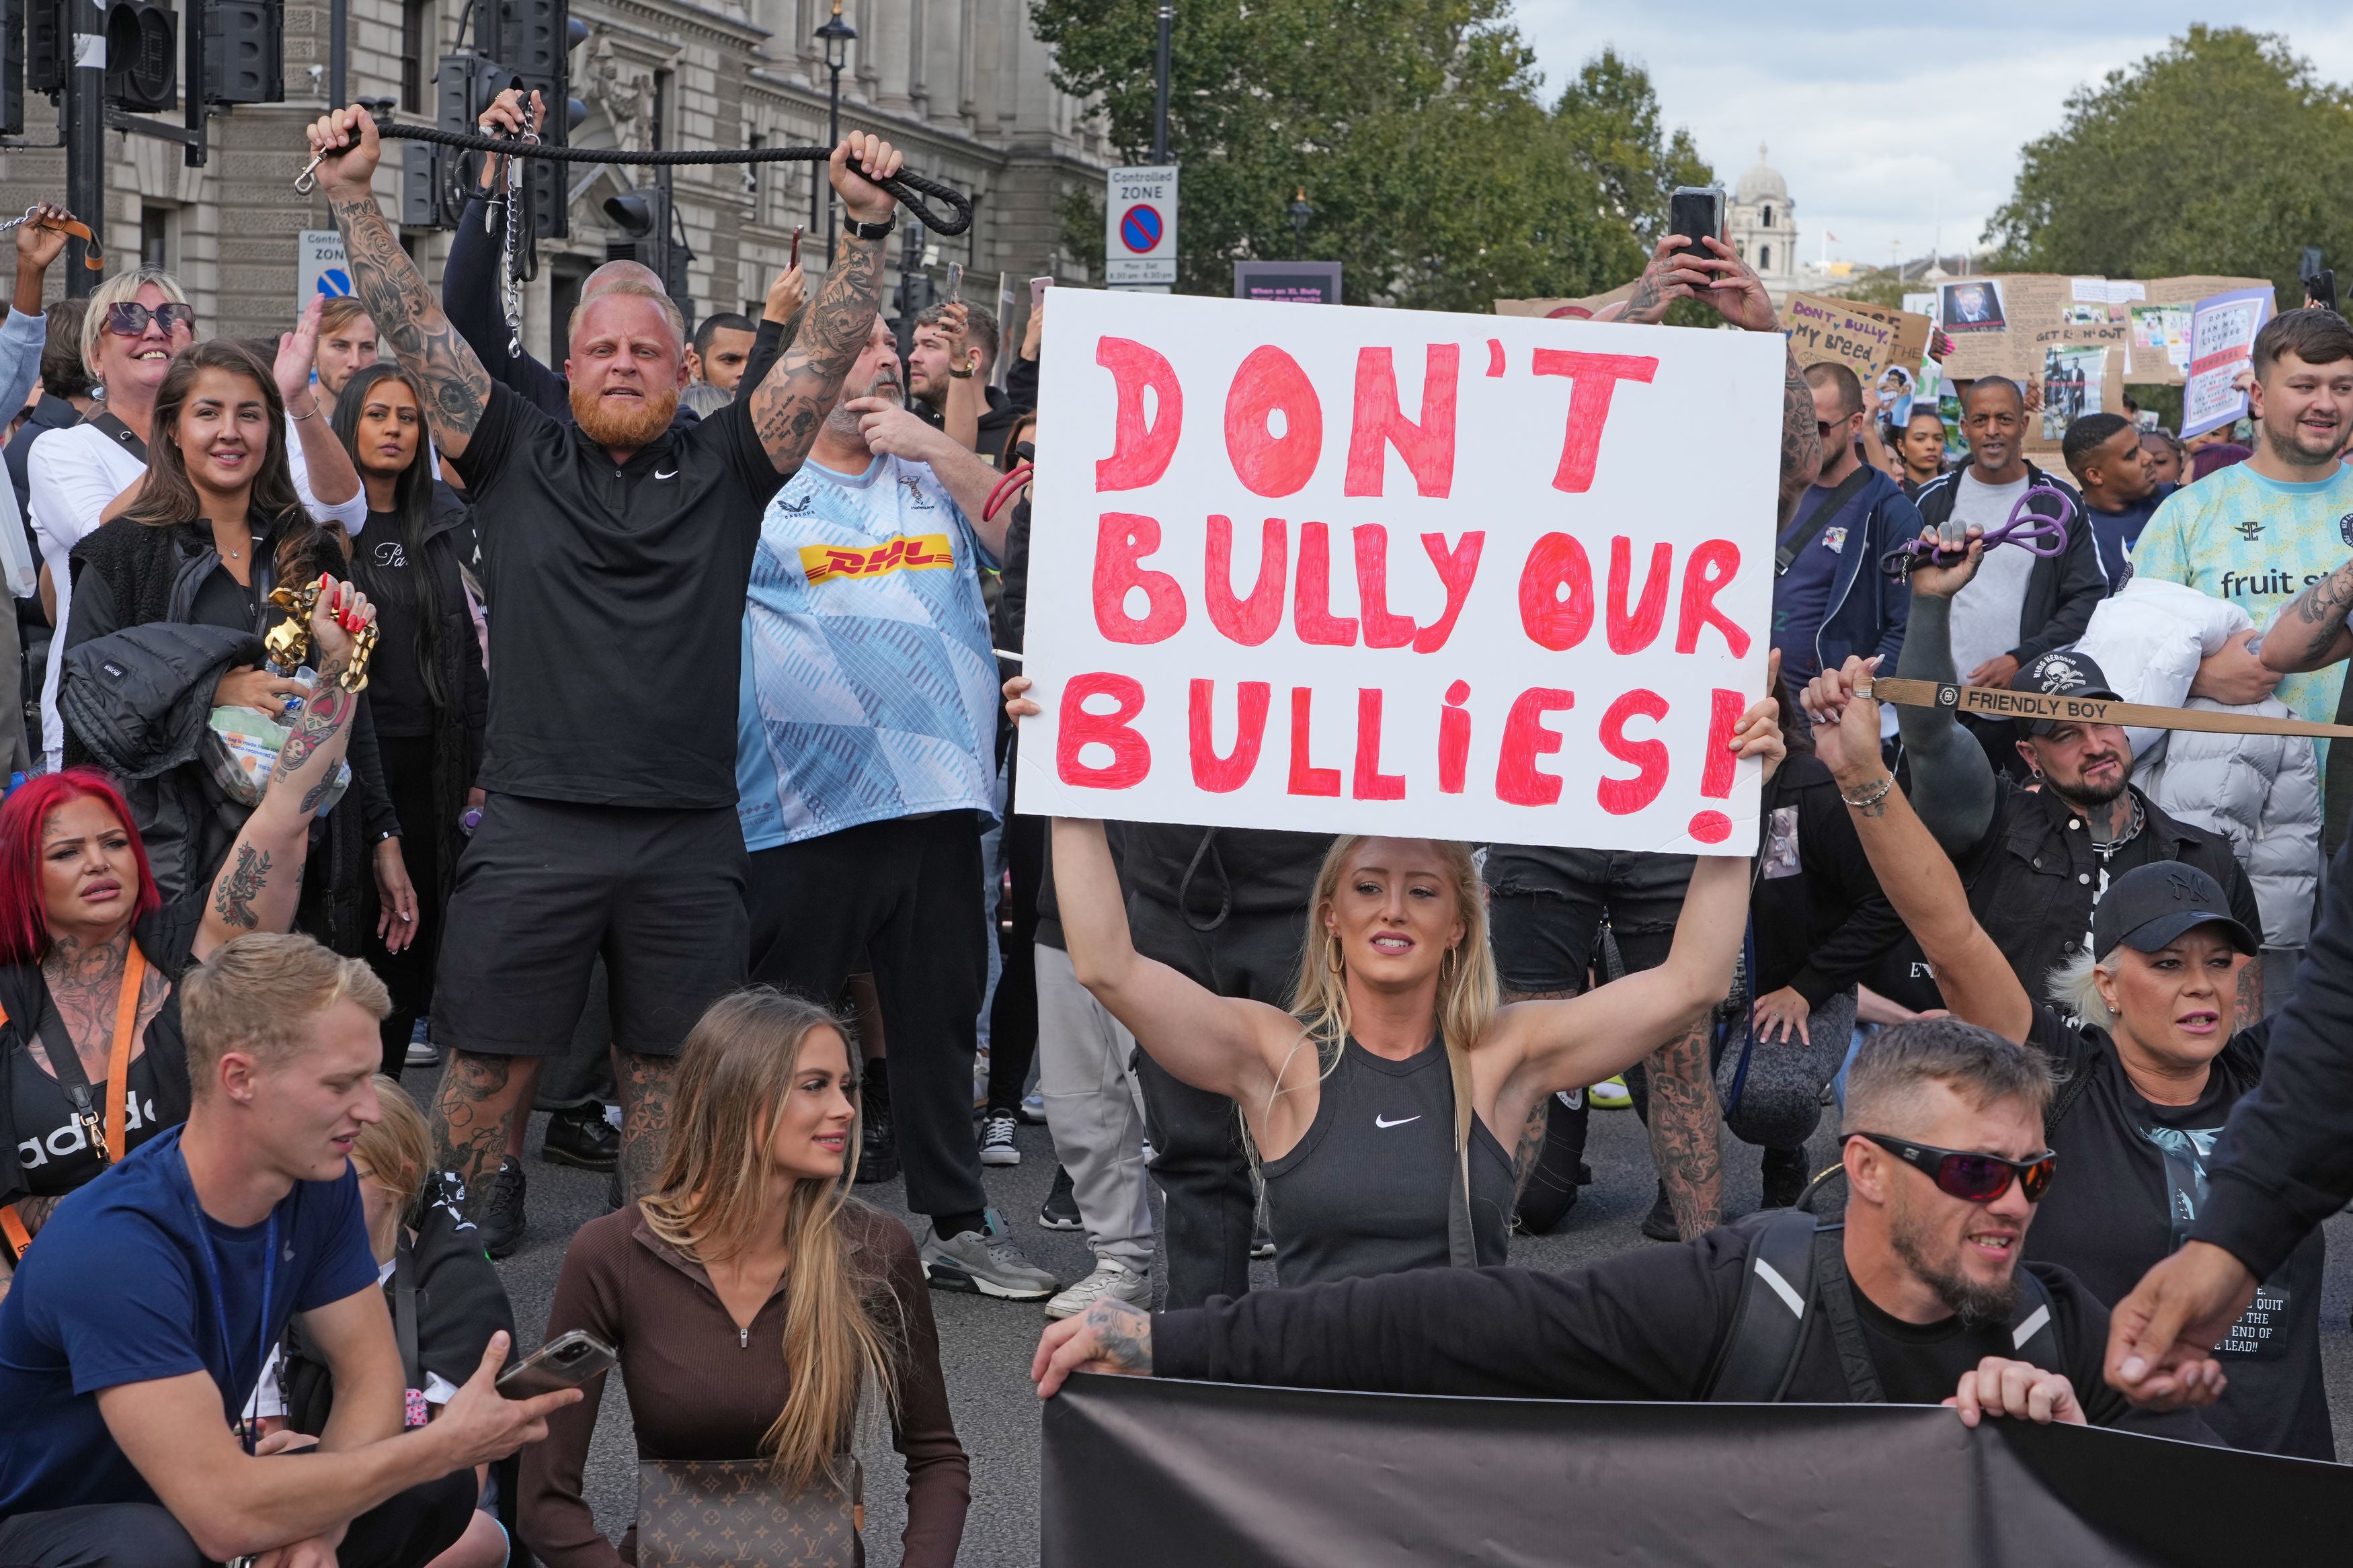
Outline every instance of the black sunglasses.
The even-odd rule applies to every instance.
[[[117,335],[134,339],[142,334],[152,320],[161,325],[167,335],[183,328],[192,331],[196,314],[192,304],[171,302],[152,308],[136,301],[121,301],[109,306],[106,322],[107,331]]]
[[[1960,1152],[1918,1144],[1883,1135],[1865,1132],[1848,1135],[1867,1139],[1929,1176],[1942,1192],[1966,1202],[1989,1203],[2000,1198],[2016,1178],[2030,1204],[2039,1202],[2055,1174],[2056,1153],[2047,1152],[2032,1160],[2019,1162],[1980,1152]]]

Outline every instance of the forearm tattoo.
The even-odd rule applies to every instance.
[[[2291,663],[2305,664],[2321,659],[2346,626],[2349,611],[2353,611],[2353,563],[2348,563],[2297,595],[2277,618],[2261,641],[2284,641],[2295,649]]]
[[[2236,983],[2233,1033],[2246,1030],[2262,1020],[2264,1013],[2263,961],[2259,955],[2242,966]]]
[[[252,904],[265,889],[271,866],[270,854],[241,843],[237,847],[235,863],[222,873],[215,887],[214,910],[226,924],[250,931],[259,923]]]
[[[467,1215],[475,1217],[488,1198],[492,1180],[505,1150],[512,1106],[507,1102],[512,1058],[452,1050],[435,1102],[432,1119],[436,1169],[457,1173],[463,1184]]]
[[[1784,515],[1813,482],[1824,458],[1811,391],[1792,353],[1785,351],[1785,376],[1779,489]]]
[[[620,1161],[625,1201],[633,1201],[653,1191],[666,1145],[678,1058],[619,1051],[621,1070],[617,1076],[622,1100],[623,1120]]]
[[[800,466],[839,396],[842,381],[867,344],[880,301],[884,254],[883,241],[848,239],[838,261],[828,272],[793,345],[754,392],[752,414],[756,432],[776,470],[789,473]]]
[[[399,243],[372,195],[353,198],[336,197],[331,205],[350,260],[353,290],[397,361],[424,387],[427,416],[437,437],[463,438],[479,424],[491,391],[490,379],[476,356],[443,314],[436,297]]]
[[[1686,1239],[1696,1237],[1722,1222],[1722,1171],[1718,1132],[1720,1115],[1709,1059],[1710,1020],[1704,1018],[1682,1037],[1653,1053],[1649,1061],[1650,1132],[1654,1161],[1666,1189],[1680,1236]]]
[[[1100,1352],[1095,1359],[1128,1374],[1149,1375],[1153,1369],[1150,1315],[1126,1304],[1099,1300],[1086,1309],[1086,1326],[1094,1334]]]
[[[273,769],[273,779],[282,777],[290,780],[318,751],[335,736],[355,710],[357,696],[336,684],[333,673],[322,672],[280,753]],[[306,795],[301,809],[307,812],[323,792],[323,786]],[[333,769],[326,770],[332,781]]]

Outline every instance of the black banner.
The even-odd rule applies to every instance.
[[[1915,1406],[1626,1404],[1393,1396],[1080,1375],[1044,1407],[1042,1568],[1245,1568],[1465,1564],[1891,1564],[1891,1568],[2292,1563],[2336,1560],[2353,1527],[2353,1468],[2091,1429],[1989,1419],[1972,1432],[1948,1409]]]

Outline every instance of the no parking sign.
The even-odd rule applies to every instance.
[[[341,232],[332,229],[301,231],[298,238],[299,273],[296,311],[305,309],[312,298],[322,295],[330,297],[347,295],[354,292]]]
[[[1106,193],[1106,283],[1113,287],[1173,285],[1176,275],[1177,166],[1115,168],[1108,172]]]

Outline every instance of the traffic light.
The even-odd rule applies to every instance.
[[[25,12],[26,37],[26,88],[31,92],[55,95],[65,89],[67,70],[63,42],[65,27],[65,0],[27,0]],[[13,19],[7,35],[12,41],[17,35]]]
[[[106,12],[104,28],[106,57],[105,89],[108,104],[123,110],[143,112],[172,108],[177,98],[177,18],[169,9],[150,0],[112,0]]]
[[[284,0],[202,0],[205,24],[204,94],[206,103],[272,103],[284,101]]]
[[[25,0],[0,0],[0,135],[21,135],[24,120],[26,11]]]
[[[607,241],[607,260],[635,260],[651,268],[663,280],[665,289],[691,322],[694,319],[690,272],[692,252],[676,229],[670,188],[666,179],[658,179],[654,184],[606,200],[604,213],[624,237]]]
[[[511,62],[526,92],[538,91],[546,112],[536,132],[550,145],[567,145],[571,131],[586,116],[586,106],[569,94],[569,53],[587,37],[587,25],[568,16],[568,0],[496,0],[495,47],[501,58]],[[564,166],[546,161],[533,161],[526,165],[526,196],[532,206],[534,233],[544,237],[563,237],[569,232],[565,199],[569,182]],[[478,26],[490,11],[486,5],[476,12]],[[480,39],[485,48],[492,46],[490,37]]]

